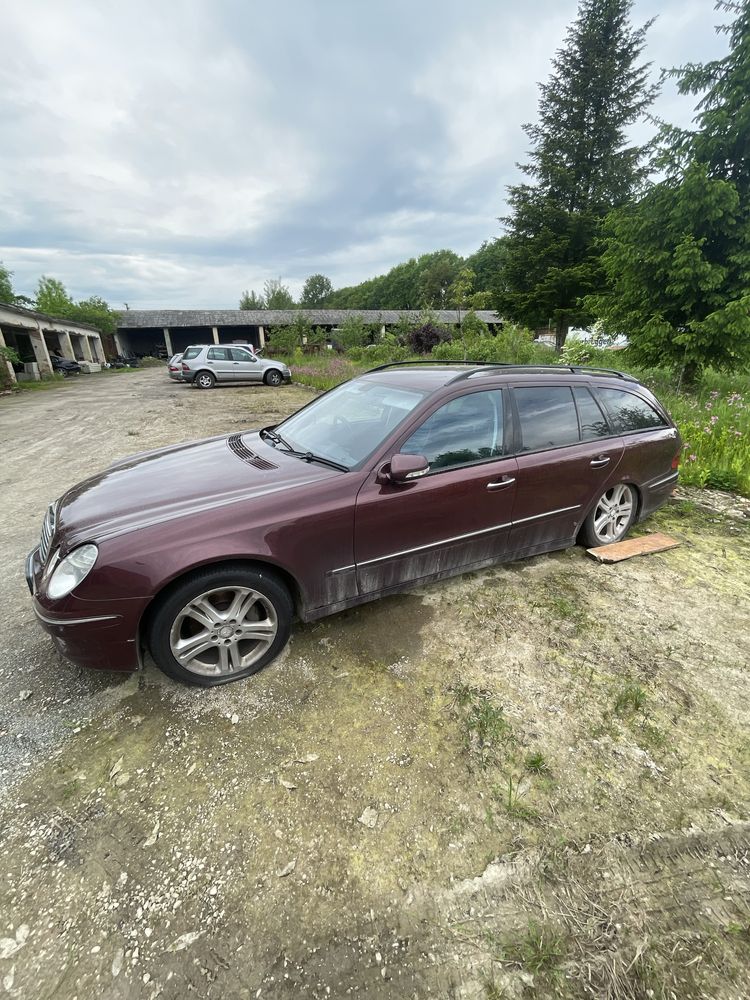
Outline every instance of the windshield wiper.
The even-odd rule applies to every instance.
[[[259,432],[261,439],[265,439],[267,437],[275,444],[279,444],[286,448],[290,452],[294,450],[290,444],[272,427],[268,427],[260,430]]]
[[[343,464],[318,455],[311,452],[303,452],[292,450],[288,453],[302,459],[308,462],[318,462],[338,470],[345,472],[349,472],[349,467]]]
[[[299,451],[295,449],[280,435],[272,427],[261,429],[260,435],[263,440],[266,436],[275,444],[279,444],[284,447],[291,456],[310,462],[315,461],[341,471],[348,472],[349,468],[342,464],[321,456],[315,454],[309,451],[305,452]]]

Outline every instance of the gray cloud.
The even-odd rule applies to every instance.
[[[384,271],[405,258],[444,246],[466,254],[499,231],[506,184],[518,178],[515,162],[524,158],[527,143],[520,124],[535,117],[537,88],[576,8],[574,0],[532,0],[518,7],[487,0],[352,3],[347,0],[280,0],[275,4],[181,0],[170,4],[34,0],[6,8],[0,78],[0,257],[15,273],[16,288],[30,293],[41,272],[61,277],[76,298],[99,293],[117,306],[233,307],[242,289],[281,275],[297,291],[308,274],[322,269],[339,287]],[[648,57],[658,67],[721,55],[726,43],[711,30],[718,17],[706,0],[638,0],[636,20],[660,15],[650,34]],[[689,121],[692,104],[667,85],[656,112],[670,120]]]

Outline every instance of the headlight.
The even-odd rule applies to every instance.
[[[67,595],[83,581],[95,564],[98,554],[97,546],[93,544],[86,544],[77,548],[59,563],[55,569],[47,586],[47,595],[52,599],[59,599]]]

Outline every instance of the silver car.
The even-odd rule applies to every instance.
[[[182,381],[182,372],[181,367],[182,353],[177,353],[171,357],[168,363],[168,373],[170,378],[176,381]]]
[[[183,353],[181,365],[183,381],[193,384],[201,389],[210,389],[218,383],[236,384],[242,382],[252,382],[275,386],[291,382],[291,372],[286,365],[278,361],[259,358],[249,346],[233,345],[197,345],[188,347]]]

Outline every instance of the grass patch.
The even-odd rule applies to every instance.
[[[495,801],[504,808],[508,815],[512,818],[530,821],[538,819],[538,813],[533,809],[527,806],[522,800],[529,788],[523,786],[521,778],[515,778],[512,774],[508,776],[507,784],[504,788],[498,785],[494,786],[492,794]]]
[[[491,938],[490,943],[495,951],[498,961],[521,968],[537,977],[549,980],[557,975],[559,968],[567,953],[567,941],[563,933],[552,924],[530,921],[525,930],[518,934],[501,939]]]
[[[511,739],[513,735],[511,726],[505,718],[502,707],[494,704],[488,692],[465,684],[457,684],[450,689],[453,694],[453,708],[458,717],[463,744],[466,751],[483,769],[496,759],[499,749]]]
[[[645,690],[641,687],[633,683],[629,682],[616,693],[614,703],[614,711],[617,716],[622,717],[633,715],[640,711],[645,705],[647,696]]]
[[[51,389],[67,383],[70,380],[61,374],[57,373],[50,375],[42,376],[41,380],[20,381],[14,384],[14,388],[21,391],[37,391]]]
[[[298,351],[293,354],[285,356],[274,356],[274,360],[278,360],[288,365],[291,370],[293,381],[322,391],[326,391],[360,374],[374,366],[356,362],[339,355],[325,354],[307,356]]]
[[[542,752],[538,751],[531,754],[527,755],[524,762],[524,766],[527,771],[533,774],[542,775],[550,775],[550,768]]]

